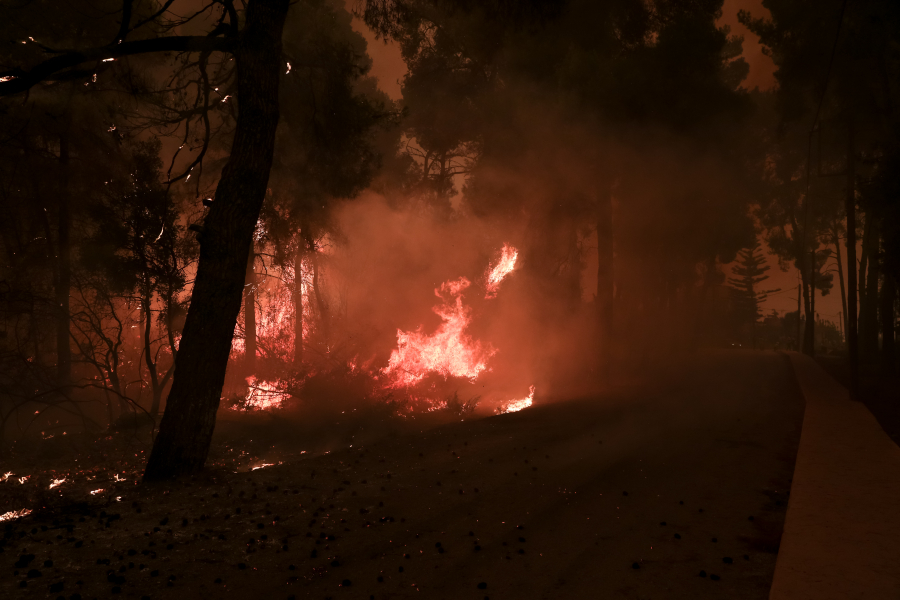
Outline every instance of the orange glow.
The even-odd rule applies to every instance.
[[[282,404],[290,395],[288,392],[280,388],[277,382],[270,382],[259,380],[252,376],[247,378],[249,389],[245,404],[246,410],[270,410],[280,408]]]
[[[517,249],[507,244],[502,247],[500,261],[495,266],[490,267],[486,275],[486,294],[485,298],[490,299],[496,297],[500,284],[506,276],[514,270],[518,254]]]
[[[437,373],[446,378],[452,376],[475,380],[487,367],[487,361],[496,351],[489,345],[484,345],[467,334],[466,330],[471,320],[471,310],[463,304],[462,293],[472,284],[465,277],[443,283],[440,288],[435,290],[435,295],[442,299],[443,303],[432,309],[444,321],[432,335],[426,335],[419,329],[413,332],[397,331],[398,347],[392,352],[388,365],[381,371],[392,380],[388,387],[398,388],[412,386],[419,382],[429,373]]]
[[[531,385],[529,392],[529,395],[523,399],[510,401],[504,408],[499,410],[500,414],[504,414],[508,413],[517,412],[529,407],[533,404],[535,390],[535,386]]]

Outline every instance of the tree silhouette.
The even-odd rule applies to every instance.
[[[741,321],[749,321],[751,325],[753,348],[756,344],[755,326],[758,318],[762,316],[760,309],[760,304],[765,301],[769,294],[780,290],[761,290],[757,286],[770,277],[766,273],[770,268],[766,263],[766,259],[762,254],[759,242],[757,238],[752,246],[742,250],[738,253],[738,265],[733,268],[733,273],[738,276],[728,278],[728,283],[734,292],[735,308]]]

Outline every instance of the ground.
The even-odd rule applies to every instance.
[[[595,598],[734,599],[767,598],[774,570],[803,414],[803,403],[785,355],[739,351],[691,357],[691,367],[674,368],[596,397],[543,403],[518,413],[425,427],[412,420],[395,428],[357,423],[339,435],[316,438],[308,427],[293,428],[295,449],[306,432],[312,441],[307,453],[260,454],[265,429],[278,429],[282,441],[291,429],[283,423],[254,425],[256,464],[264,459],[277,464],[248,472],[251,455],[237,449],[239,426],[221,423],[213,468],[201,476],[171,484],[143,486],[133,480],[141,454],[123,466],[128,482],[92,480],[88,484],[64,483],[40,500],[49,508],[6,524],[0,563],[0,598],[199,598],[338,598],[518,599]],[[77,485],[107,489],[93,497],[75,489]],[[18,484],[12,479],[0,485],[0,495]]]

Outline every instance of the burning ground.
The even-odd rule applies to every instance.
[[[5,597],[97,598],[110,596],[164,598],[212,596],[296,598],[575,598],[596,596],[630,598],[766,598],[771,581],[798,440],[803,407],[788,364],[777,354],[733,353],[695,357],[695,366],[663,369],[650,382],[637,383],[597,397],[555,402],[545,399],[518,413],[461,421],[447,417],[338,419],[325,437],[311,426],[256,416],[219,422],[212,468],[200,478],[166,485],[137,485],[133,471],[115,478],[128,464],[135,470],[141,462],[138,441],[129,451],[130,460],[87,475],[69,474],[65,483],[43,493],[47,508],[4,523],[1,593]],[[23,508],[16,490],[29,487],[11,477],[0,485],[10,511]],[[33,481],[50,482],[46,469],[29,473]],[[94,486],[109,489],[92,497],[87,491]]]

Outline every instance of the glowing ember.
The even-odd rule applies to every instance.
[[[267,467],[274,466],[274,464],[272,463],[264,463],[255,467],[251,468],[251,471],[262,469]]]
[[[489,269],[486,275],[486,294],[485,298],[489,299],[496,297],[500,284],[505,277],[514,270],[518,254],[517,249],[505,243],[502,249],[499,262],[494,266]]]
[[[465,333],[471,319],[471,310],[462,303],[462,292],[472,284],[465,278],[443,283],[440,288],[435,290],[435,295],[444,301],[432,310],[442,318],[443,322],[432,335],[423,334],[420,327],[416,332],[397,331],[398,347],[392,352],[388,365],[381,371],[393,381],[389,386],[395,388],[414,385],[422,380],[428,373],[437,373],[446,378],[452,376],[475,380],[487,367],[486,362],[496,351],[489,346],[485,346]]]
[[[9,511],[0,515],[0,522],[14,520],[26,516],[32,512],[32,509],[23,509],[16,511]]]
[[[249,376],[247,380],[249,388],[245,403],[245,408],[249,410],[264,410],[281,408],[282,403],[291,396],[287,391],[280,389],[277,382],[269,382],[261,380],[257,380],[254,376]]]
[[[96,495],[106,490],[102,489],[99,489],[91,491],[90,492],[91,495]]]
[[[52,489],[62,484],[66,481],[66,477],[61,479],[54,479],[50,485],[48,489]]]
[[[517,412],[529,407],[532,405],[535,391],[535,387],[532,385],[529,391],[529,395],[525,398],[518,400],[513,400],[508,403],[505,408],[498,411],[502,414]]]

